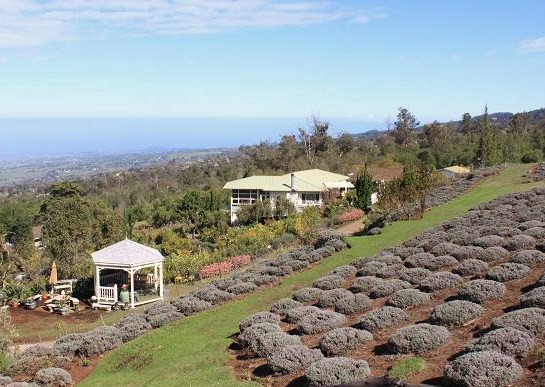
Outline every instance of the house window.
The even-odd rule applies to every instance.
[[[270,200],[271,197],[270,192],[261,192],[260,196],[260,200],[263,201]]]
[[[235,205],[241,205],[252,204],[256,202],[258,197],[258,191],[256,190],[232,190],[232,204]]]
[[[303,193],[302,196],[302,203],[305,204],[319,204],[319,199],[320,201],[319,194],[320,193]]]

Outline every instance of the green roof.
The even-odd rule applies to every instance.
[[[226,183],[223,188],[231,190],[236,189],[247,190],[278,191],[276,192],[291,191],[291,173],[280,176],[253,176],[232,181]],[[331,183],[344,182],[348,180],[347,176],[318,169],[293,172],[295,176],[295,190],[301,192],[320,192],[325,190],[327,183]],[[353,187],[349,182],[349,188]]]

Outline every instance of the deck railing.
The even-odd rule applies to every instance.
[[[105,302],[109,303],[110,302],[114,303],[118,301],[118,295],[117,286],[116,284],[112,287],[108,287],[100,286],[99,289],[98,302]]]

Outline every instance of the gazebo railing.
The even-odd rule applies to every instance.
[[[112,287],[107,287],[101,286],[99,287],[98,302],[114,303],[118,301],[118,295],[117,284],[116,284]]]

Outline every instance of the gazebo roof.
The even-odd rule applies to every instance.
[[[91,254],[94,264],[105,264],[119,266],[125,266],[129,267],[142,265],[162,261],[165,259],[158,250],[152,248],[138,243],[128,239],[125,239]]]

